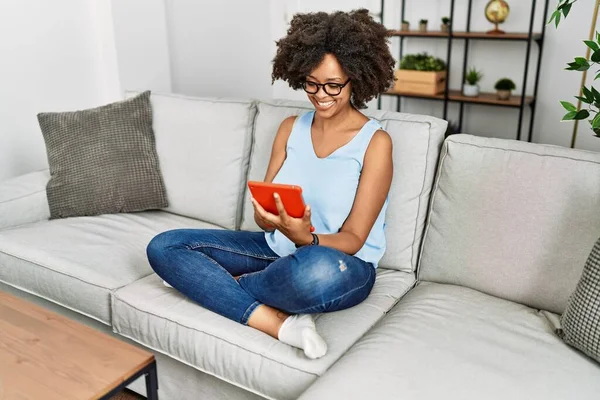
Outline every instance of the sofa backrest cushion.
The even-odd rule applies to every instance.
[[[195,98],[170,94],[151,93],[153,124],[160,167],[166,187],[169,206],[165,211],[205,221],[230,229],[237,228],[247,170],[253,124],[256,111],[255,104],[250,100],[244,101]],[[131,97],[136,92],[127,92],[126,97]]]
[[[568,298],[579,280],[586,259],[600,233],[600,154],[551,146],[463,135],[453,135],[444,144],[432,197],[432,204],[423,245],[418,279],[464,286],[533,307],[559,313],[563,313]]]
[[[416,267],[427,210],[429,195],[435,173],[435,168],[446,127],[446,122],[436,118],[418,115],[413,115],[376,110],[365,112],[369,117],[376,118],[393,139],[394,149],[394,175],[386,218],[386,233],[387,247],[385,255],[379,264],[380,267],[405,271],[414,271]],[[267,169],[273,140],[280,123],[288,116],[295,115],[312,109],[311,105],[305,102],[275,101],[258,103],[258,114],[256,119],[254,140],[249,169],[249,180],[263,180]],[[258,230],[253,219],[253,210],[247,194],[241,229]]]

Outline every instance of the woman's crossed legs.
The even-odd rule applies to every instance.
[[[311,318],[306,315],[294,315],[337,311],[351,307],[363,301],[370,292],[375,280],[375,271],[372,265],[335,249],[321,246],[305,246],[288,256],[280,257],[270,249],[262,232],[190,229],[177,229],[160,233],[148,244],[147,253],[150,264],[158,275],[177,290],[204,307],[223,316],[258,329],[284,342],[304,349],[308,357],[315,358],[322,356],[326,350],[325,344],[317,334]]]

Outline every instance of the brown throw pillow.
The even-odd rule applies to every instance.
[[[152,113],[149,90],[133,98],[92,109],[70,112],[39,113],[37,117],[45,141],[51,176],[46,189],[50,209],[51,219],[78,216],[87,216],[112,213],[140,211],[167,207],[166,191],[159,166],[152,123]]]
[[[566,343],[578,349],[593,359],[600,362],[600,237],[595,244],[589,256],[584,268],[582,276],[574,292],[570,298],[569,302],[565,311],[561,318],[562,329],[558,333]]]

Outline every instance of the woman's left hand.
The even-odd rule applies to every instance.
[[[267,211],[253,198],[251,200],[256,213],[260,216],[261,219],[273,226],[293,242],[298,245],[305,245],[311,243],[313,239],[311,232],[311,213],[310,206],[307,205],[302,218],[295,218],[288,215],[278,194],[274,193],[274,199],[279,215],[273,214]]]

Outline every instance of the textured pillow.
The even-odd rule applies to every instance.
[[[133,98],[92,109],[71,112],[49,113],[38,113],[38,120],[45,141],[51,177],[46,187],[51,219],[78,216],[85,216],[163,208],[168,205],[164,183],[160,172],[156,150],[149,90]]]
[[[561,318],[562,329],[558,332],[566,343],[580,350],[600,363],[600,237],[592,250],[584,268],[582,276],[575,290],[570,299],[566,309]]]

